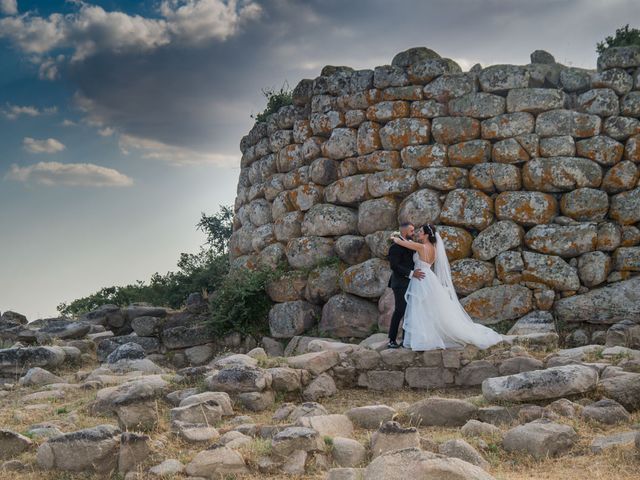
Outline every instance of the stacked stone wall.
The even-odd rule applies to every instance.
[[[284,260],[295,270],[268,288],[275,303],[269,318],[272,337],[289,338],[314,328],[330,336],[364,338],[377,329],[386,330],[393,305],[387,282],[391,272],[386,258],[390,233],[398,228],[398,222],[436,223],[446,245],[456,289],[465,308],[476,321],[489,325],[531,316],[572,326],[587,324],[603,329],[622,320],[640,321],[640,103],[640,47],[611,48],[598,58],[597,70],[561,66],[547,52],[535,51],[528,65],[477,65],[465,73],[457,63],[426,48],[413,48],[395,55],[391,64],[364,70],[327,66],[316,79],[302,79],[294,89],[293,102],[254,126],[241,142],[242,157],[230,251],[236,267],[274,266]]]

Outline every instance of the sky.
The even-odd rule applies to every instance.
[[[56,306],[112,285],[123,285],[174,269],[180,252],[195,252],[205,239],[195,228],[202,212],[216,213],[220,205],[233,205],[240,160],[239,141],[253,125],[252,116],[265,108],[264,88],[294,87],[303,78],[316,78],[324,65],[347,65],[357,69],[389,64],[395,53],[421,45],[457,61],[465,71],[477,62],[484,66],[502,63],[527,64],[532,51],[543,48],[565,65],[596,68],[595,44],[625,24],[640,27],[640,6],[637,0],[319,0],[106,0],[102,1],[0,0],[0,311],[13,310],[26,314],[30,320],[57,315]]]

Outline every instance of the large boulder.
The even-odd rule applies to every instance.
[[[468,420],[476,418],[478,413],[478,409],[475,405],[463,400],[434,397],[430,397],[412,404],[406,410],[407,416],[416,424],[424,426],[446,426],[450,427],[463,426]]]
[[[584,294],[563,298],[554,303],[554,315],[559,321],[570,322],[585,322],[597,324],[613,324],[626,319],[640,321],[640,277],[633,278],[590,291]]]
[[[448,194],[439,217],[443,223],[455,226],[470,228],[481,230],[489,226],[492,222],[494,217],[493,212],[494,208],[492,199],[485,194],[476,190],[468,189],[457,189]]]
[[[233,476],[247,474],[248,470],[245,464],[243,457],[236,451],[225,446],[215,445],[206,450],[199,452],[185,468],[186,473],[192,477],[200,477],[210,479],[220,478],[226,476]]]
[[[479,233],[472,243],[472,249],[475,257],[481,260],[490,260],[502,252],[518,247],[522,244],[524,232],[523,228],[512,221],[508,220],[503,220],[494,223]]]
[[[324,305],[322,312],[322,317],[319,326],[320,331],[332,336],[344,338],[349,337],[365,338],[369,335],[377,325],[379,312],[375,304],[365,299],[349,294],[339,294],[330,298],[328,302]]]
[[[500,220],[511,220],[519,224],[526,226],[534,226],[540,224],[550,223],[558,212],[558,203],[554,196],[547,193],[530,191],[507,191],[499,194],[495,200],[495,211],[496,217]]]
[[[9,373],[14,374],[17,372],[24,373],[32,367],[39,367],[49,369],[60,366],[65,361],[66,355],[63,349],[59,347],[42,346],[40,347],[26,347],[12,348],[0,350],[0,373]]]
[[[616,401],[626,408],[627,410],[632,412],[640,409],[640,373],[622,373],[617,375],[608,377],[603,379],[600,385],[606,397]]]
[[[445,458],[430,452],[426,452],[418,448],[407,448],[400,450],[393,450],[379,456],[370,463],[364,472],[364,480],[389,480],[424,479],[428,478],[454,480],[493,480],[492,476],[479,467],[457,458]]]
[[[272,338],[290,338],[303,333],[315,325],[320,315],[320,308],[317,306],[302,300],[294,301],[276,304],[271,309],[269,313],[269,326]]]
[[[566,365],[540,370],[536,370],[500,377],[488,378],[482,382],[482,394],[490,402],[502,401],[507,402],[525,402],[559,398],[593,391],[596,387],[598,380],[598,374],[596,370],[590,367],[582,365]]]
[[[95,427],[55,436],[49,439],[38,448],[36,459],[39,466],[44,469],[49,470],[53,469],[76,472],[93,472],[105,474],[114,469],[117,465],[120,431],[117,427],[109,425],[101,425]]]
[[[597,225],[594,223],[578,223],[580,224],[562,225],[539,225],[532,228],[528,231],[524,238],[525,244],[531,249],[541,253],[561,256],[564,257],[572,257],[595,250],[597,245]]]
[[[574,429],[570,426],[553,423],[546,421],[536,421],[518,426],[510,430],[504,435],[503,444],[504,449],[510,452],[526,453],[540,460],[546,458],[560,455],[568,451],[578,441],[578,436]]]
[[[0,460],[8,460],[18,456],[32,447],[32,441],[28,438],[14,431],[4,429],[0,429]]]
[[[498,323],[504,320],[509,320],[518,318],[528,313],[533,307],[533,293],[527,288],[520,285],[498,285],[477,290],[461,300],[462,305],[470,316],[475,320],[483,324],[488,325]]]
[[[303,236],[337,236],[357,233],[358,221],[358,217],[356,212],[350,208],[328,204],[319,204],[313,206],[306,214],[301,225],[301,231]]]
[[[375,258],[366,261],[361,264],[352,266],[346,269],[342,274],[340,278],[340,286],[344,292],[367,298],[378,298],[384,293],[391,275],[391,271],[388,262],[381,259]]]
[[[272,379],[270,374],[266,371],[257,367],[239,366],[232,366],[223,369],[204,380],[209,390],[214,391],[231,393],[231,394],[263,391],[271,386]]]

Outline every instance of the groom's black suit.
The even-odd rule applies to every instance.
[[[406,301],[404,297],[409,284],[411,271],[415,268],[413,258],[414,251],[393,243],[389,249],[388,258],[392,271],[388,286],[394,291],[395,305],[395,309],[391,321],[389,332],[389,339],[395,341],[397,336],[399,325],[401,320],[404,315],[406,307]]]

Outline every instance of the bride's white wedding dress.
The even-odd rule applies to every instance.
[[[436,269],[437,275],[431,269],[432,264],[422,261],[416,251],[414,255],[415,268],[425,272],[425,277],[421,280],[411,278],[405,297],[407,305],[404,317],[404,334],[403,347],[418,351],[422,351],[460,347],[470,343],[484,349],[496,344],[503,340],[502,336],[490,328],[473,322],[460,303],[452,285],[448,263],[441,238],[437,235],[437,250],[436,263],[441,255],[445,256]]]

